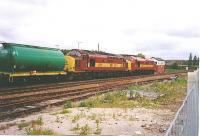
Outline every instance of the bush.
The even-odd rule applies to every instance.
[[[18,124],[18,127],[20,130],[24,128],[24,127],[28,127],[29,125],[29,123],[25,122]]]
[[[33,120],[32,123],[33,124],[39,125],[43,125],[44,122],[43,121],[42,117],[38,117],[37,120]]]
[[[64,105],[64,108],[72,108],[72,102],[70,101],[66,101]]]
[[[82,107],[94,107],[95,106],[94,102],[96,101],[92,99],[90,99],[85,101],[79,102],[81,103],[77,106]]]
[[[84,101],[80,102],[81,103],[77,106],[80,107],[87,107],[87,105],[85,101]]]
[[[54,134],[53,130],[48,129],[34,128],[30,128],[26,129],[27,136],[28,135],[54,135]]]
[[[60,113],[60,114],[64,114],[71,113],[71,111],[67,109],[63,109]]]
[[[90,134],[92,130],[91,127],[87,126],[89,125],[87,123],[86,125],[80,128],[80,132],[79,135],[82,136],[86,136]]]

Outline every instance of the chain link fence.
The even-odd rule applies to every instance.
[[[179,109],[175,116],[175,117],[167,131],[165,135],[166,136],[198,136],[198,131],[199,125],[198,120],[199,122],[199,71],[197,70],[197,71],[188,73],[188,84],[187,95],[182,105]]]

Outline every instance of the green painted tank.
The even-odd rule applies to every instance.
[[[65,63],[64,55],[61,51],[57,49],[44,47],[40,47],[28,45],[19,44],[11,43],[3,43],[1,44],[4,46],[0,47],[0,71],[45,71],[43,72],[50,71],[63,71]]]

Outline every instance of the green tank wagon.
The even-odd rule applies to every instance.
[[[43,47],[40,47],[28,45],[19,44],[11,43],[1,43],[3,47],[0,47],[0,74],[9,74],[9,76],[18,76],[39,75],[51,75],[62,74],[66,74],[63,70],[66,62],[65,61],[64,55],[59,49]]]

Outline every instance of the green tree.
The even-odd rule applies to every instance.
[[[193,65],[196,66],[197,66],[197,62],[198,64],[197,60],[198,62],[197,57],[195,54],[193,60]]]
[[[171,67],[173,69],[178,69],[179,67],[177,62],[176,62],[172,64]]]
[[[136,56],[140,57],[145,58],[145,55],[141,53],[137,53],[139,54]]]
[[[192,66],[192,53],[190,53],[188,63],[188,67],[191,68]]]

